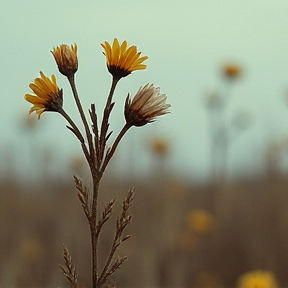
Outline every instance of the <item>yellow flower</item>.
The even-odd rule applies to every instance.
[[[39,240],[35,239],[32,239],[24,241],[21,243],[21,247],[22,257],[23,255],[26,259],[27,260],[34,261],[39,259],[43,256],[44,252],[44,248],[42,243]]]
[[[30,83],[29,86],[35,94],[25,94],[25,99],[34,105],[29,112],[30,115],[35,110],[39,120],[41,114],[45,111],[58,111],[62,108],[63,102],[63,93],[62,89],[59,89],[57,85],[55,75],[52,75],[50,79],[43,74],[43,72],[40,72],[41,78],[35,78],[34,83]]]
[[[153,151],[156,155],[163,156],[167,155],[169,150],[169,144],[167,140],[159,138],[155,138],[157,139],[153,139],[152,143],[151,141],[151,146]]]
[[[160,94],[160,87],[156,88],[152,85],[147,84],[142,88],[141,86],[132,101],[129,94],[126,99],[125,106],[125,111],[124,111],[126,122],[134,126],[142,126],[146,124],[154,121],[156,117],[170,113],[168,109],[172,106],[166,103],[167,96],[164,94]]]
[[[69,46],[65,44],[60,45],[55,48],[51,52],[53,55],[58,66],[59,72],[66,76],[71,76],[75,74],[78,69],[77,47],[77,46],[76,42],[74,45]]]
[[[239,66],[235,65],[234,65],[230,64],[232,65],[227,65],[223,67],[223,70],[224,76],[228,78],[229,79],[234,79],[240,76],[241,74],[241,68]]]
[[[187,223],[189,228],[193,231],[197,233],[202,235],[207,234],[213,230],[214,226],[215,225],[213,216],[208,212],[208,211],[200,209],[192,209],[187,215]]]
[[[132,72],[136,70],[141,70],[146,69],[147,66],[141,63],[149,58],[146,56],[140,58],[141,52],[137,52],[137,46],[130,46],[127,50],[127,41],[124,41],[120,46],[117,38],[115,38],[112,46],[106,41],[100,45],[105,49],[103,53],[106,57],[107,64],[108,70],[113,76],[119,79],[128,75]]]
[[[245,274],[240,277],[238,281],[238,288],[277,288],[278,286],[277,280],[272,272],[263,270],[255,270],[257,271],[252,271]]]

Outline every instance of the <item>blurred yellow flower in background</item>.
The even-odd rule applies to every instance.
[[[21,251],[22,255],[26,260],[31,261],[37,260],[41,258],[42,257],[44,253],[44,249],[43,245],[39,240],[35,239],[28,239],[30,240],[23,241],[21,244]]]
[[[188,228],[195,232],[199,234],[207,234],[211,232],[214,229],[215,225],[215,221],[213,217],[210,212],[207,211],[202,209],[194,209],[190,211],[189,211],[186,217],[187,223]]]
[[[40,72],[41,78],[35,78],[34,83],[30,83],[29,87],[32,89],[35,94],[25,94],[25,99],[29,102],[33,104],[33,107],[29,110],[29,114],[35,111],[39,119],[41,114],[45,111],[58,111],[62,108],[63,102],[63,94],[62,89],[58,88],[55,75],[52,75],[50,79],[43,74],[43,72]]]
[[[36,119],[33,117],[29,117],[29,115],[25,115],[25,118],[21,117],[20,122],[21,126],[24,128],[28,130],[32,130],[34,127],[35,129],[35,127],[37,123],[37,119]]]
[[[263,270],[257,270],[255,271],[251,271],[243,275],[238,279],[238,283],[237,288],[278,288],[278,284],[275,276],[272,272]]]
[[[166,139],[160,138],[156,138],[151,141],[151,147],[153,152],[157,155],[162,156],[166,156],[168,154],[169,148],[169,143]]]
[[[240,66],[232,64],[228,64],[230,65],[225,65],[223,68],[223,72],[224,76],[228,78],[229,79],[233,79],[238,78],[241,74],[242,73],[241,68]]]
[[[106,41],[100,45],[105,49],[103,53],[106,57],[107,64],[108,70],[114,77],[119,79],[128,75],[132,72],[136,70],[141,70],[146,69],[147,66],[142,63],[144,61],[149,58],[146,56],[140,57],[141,52],[137,52],[137,46],[130,46],[127,50],[127,41],[125,41],[120,45],[116,37],[113,42],[112,46]]]

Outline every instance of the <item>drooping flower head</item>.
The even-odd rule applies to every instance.
[[[106,41],[100,45],[105,49],[103,53],[106,57],[108,71],[115,77],[119,79],[128,75],[132,72],[136,70],[141,70],[146,69],[146,65],[142,63],[149,57],[145,56],[141,57],[140,58],[141,52],[137,52],[137,46],[131,46],[127,49],[127,41],[125,41],[120,45],[116,37],[113,42],[112,46]]]
[[[63,44],[54,48],[51,52],[53,55],[58,66],[59,72],[68,77],[74,75],[78,69],[77,45],[76,43],[70,47],[69,47],[69,46],[65,44]]]
[[[129,94],[126,99],[125,106],[125,111],[124,111],[126,122],[131,124],[133,126],[142,126],[148,123],[154,122],[156,117],[170,113],[168,109],[172,106],[166,103],[167,96],[164,94],[160,94],[160,87],[156,88],[151,84],[147,83],[144,87],[140,87],[140,88],[132,100]]]
[[[52,75],[50,79],[43,74],[41,71],[40,74],[41,78],[36,78],[33,83],[29,83],[29,87],[33,90],[34,94],[25,94],[25,99],[34,106],[29,110],[29,114],[35,111],[39,119],[41,114],[45,111],[58,111],[62,108],[63,102],[63,90],[58,88],[55,75]]]

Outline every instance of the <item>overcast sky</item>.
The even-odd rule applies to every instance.
[[[0,155],[2,170],[7,164],[8,154],[22,171],[23,162],[27,166],[37,163],[26,159],[45,149],[56,154],[55,164],[61,158],[61,164],[80,151],[77,141],[65,127],[65,120],[54,113],[44,113],[34,130],[28,136],[21,125],[31,106],[23,97],[30,92],[29,83],[38,77],[40,70],[49,76],[55,74],[59,85],[64,91],[64,109],[78,121],[78,117],[66,78],[59,74],[50,51],[56,45],[78,43],[79,68],[76,79],[83,106],[87,110],[91,102],[95,102],[100,114],[110,87],[111,78],[106,68],[101,45],[104,41],[112,42],[115,36],[121,42],[126,39],[130,45],[136,45],[141,53],[149,57],[146,70],[135,72],[120,81],[114,98],[116,104],[110,126],[116,135],[123,124],[123,105],[127,93],[135,94],[139,87],[149,82],[161,87],[161,93],[168,94],[168,101],[172,106],[172,114],[162,117],[155,123],[130,130],[120,145],[116,167],[123,167],[123,162],[129,158],[129,152],[133,151],[137,169],[148,169],[151,158],[147,150],[148,140],[156,136],[168,139],[171,146],[171,154],[167,160],[169,168],[176,175],[187,175],[193,179],[207,174],[210,163],[210,145],[208,113],[204,102],[208,94],[225,91],[225,84],[220,74],[222,65],[235,62],[243,67],[243,76],[232,86],[227,115],[228,123],[240,111],[248,111],[252,116],[251,125],[231,144],[228,162],[231,173],[250,169],[261,169],[263,158],[269,142],[288,135],[288,107],[283,100],[288,93],[288,1],[219,0],[159,1],[116,0],[94,1],[72,1],[0,0],[0,10],[1,68],[0,72],[2,100],[0,117],[1,129]],[[30,156],[23,150],[30,146]]]

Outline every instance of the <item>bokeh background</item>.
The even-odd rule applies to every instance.
[[[114,139],[124,123],[123,108],[127,93],[135,94],[139,88],[149,82],[161,88],[161,93],[167,94],[172,113],[145,127],[131,129],[122,142],[106,173],[102,187],[102,203],[117,195],[119,204],[129,188],[136,186],[136,199],[133,209],[134,221],[129,231],[133,236],[121,251],[129,255],[129,260],[115,276],[119,287],[236,287],[240,276],[248,272],[261,269],[254,279],[265,282],[268,276],[270,285],[288,286],[288,213],[287,176],[288,164],[288,5],[286,1],[183,0],[151,1],[114,0],[100,1],[71,1],[0,0],[1,69],[0,73],[2,97],[0,119],[1,126],[0,161],[0,287],[54,287],[58,284],[65,287],[65,280],[57,269],[61,259],[62,242],[67,244],[77,264],[81,283],[89,288],[89,248],[88,229],[73,186],[73,174],[79,175],[89,185],[90,179],[78,142],[66,128],[64,119],[55,113],[44,113],[38,122],[35,115],[27,116],[30,106],[23,96],[31,91],[28,86],[42,71],[47,75],[56,74],[58,84],[64,91],[64,107],[77,124],[81,124],[67,81],[58,71],[50,51],[61,43],[78,45],[79,69],[75,78],[83,106],[88,110],[91,102],[96,103],[97,111],[101,116],[111,81],[100,44],[106,41],[111,43],[115,37],[137,47],[147,57],[147,70],[135,72],[119,82],[114,99],[116,103],[111,120]],[[108,228],[103,240],[103,258],[111,235]],[[274,276],[278,282],[271,281]]]

